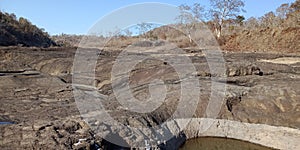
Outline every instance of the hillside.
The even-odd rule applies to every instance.
[[[0,27],[1,25],[0,32],[0,46],[27,46],[46,47],[55,46],[56,44],[55,42],[50,39],[48,34],[41,29],[34,25],[29,21],[21,16],[18,20],[15,15],[3,12],[0,11]]]
[[[74,35],[63,34],[59,35],[55,35],[50,38],[57,43],[59,45],[65,47],[77,47],[79,44],[81,40],[84,36],[82,35]]]
[[[248,19],[245,23],[244,28],[240,31],[230,35],[231,34],[227,35],[225,44],[222,48],[229,50],[239,50],[246,51],[244,50],[265,51],[290,52],[300,52],[300,47],[299,43],[300,39],[300,1],[296,0],[293,4],[283,4],[278,8],[276,13],[270,12],[259,18],[258,19],[254,18]],[[282,14],[279,12],[285,12]]]
[[[230,51],[253,51],[286,52],[299,52],[300,48],[299,42],[300,38],[300,0],[295,0],[295,2],[282,4],[273,12],[269,12],[262,16],[257,18],[253,17],[244,20],[243,16],[241,16],[242,20],[232,19],[226,20],[223,27],[223,35],[219,38],[215,37],[219,41],[219,45],[223,50]],[[206,28],[210,29],[214,33],[215,29],[214,22],[211,20],[203,23],[195,22],[187,24],[182,23],[174,24],[158,27],[138,36],[115,35],[113,38],[98,38],[92,43],[100,43],[106,40],[110,39],[108,43],[104,46],[115,48],[123,48],[140,40],[148,39],[151,40],[166,40],[177,45],[177,46],[181,48],[196,47],[195,43],[190,41],[188,34],[190,33],[198,38],[198,40],[203,42],[206,37],[197,33]],[[52,36],[53,40],[60,45],[67,47],[77,47],[84,35],[72,35],[60,34],[62,35]],[[88,39],[95,39],[92,36]],[[209,41],[205,41],[209,45]]]
[[[245,51],[249,50],[254,51],[266,51],[287,52],[299,52],[300,48],[300,46],[298,42],[300,41],[300,28],[298,27],[287,27],[285,28],[266,28],[258,30],[245,30],[240,33],[241,34],[236,34],[228,37],[227,41],[223,47],[223,49],[234,51],[238,50]]]

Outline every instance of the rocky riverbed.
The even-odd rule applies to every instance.
[[[156,107],[153,112],[140,114],[130,111],[119,103],[113,90],[122,86],[122,84],[112,84],[111,79],[112,67],[120,52],[116,50],[97,50],[95,69],[93,78],[80,71],[80,80],[75,81],[87,86],[76,87],[85,95],[91,96],[91,92],[102,97],[102,106],[109,115],[121,125],[133,127],[155,127],[169,120],[179,106],[184,110],[188,111],[191,105],[180,105],[180,92],[181,83],[186,79],[195,78],[200,81],[197,87],[201,92],[198,98],[202,100],[197,104],[191,118],[204,118],[211,117],[207,110],[209,108],[212,89],[211,87],[215,84],[225,87],[227,91],[216,94],[220,106],[207,131],[202,133],[197,123],[192,123],[183,129],[179,127],[173,129],[183,130],[171,142],[165,141],[156,144],[161,148],[169,148],[170,144],[176,147],[176,143],[181,144],[188,138],[193,138],[201,136],[207,136],[230,137],[281,149],[299,148],[298,144],[290,144],[300,140],[300,54],[266,53],[249,53],[243,52],[223,53],[225,71],[224,74],[218,74],[211,71],[205,50],[185,49],[183,54],[176,54],[176,57],[188,57],[191,61],[196,70],[182,79],[169,62],[156,59],[156,53],[144,47],[143,53],[131,52],[134,54],[151,56],[150,58],[138,63],[130,73],[129,83],[132,94],[135,98],[141,101],[149,98],[149,83],[155,79],[160,79],[166,86],[167,94],[162,104]],[[74,73],[72,69],[76,52],[76,48],[51,48],[45,49],[33,48],[1,47],[0,52],[0,122],[9,122],[13,124],[0,124],[0,149],[84,149],[111,148],[115,146],[102,138],[103,134],[97,134],[100,130],[109,134],[118,134],[126,144],[132,146],[137,142],[144,142],[144,138],[150,135],[140,133],[133,137],[127,130],[120,130],[104,127],[100,120],[91,119],[94,109],[90,108],[85,112],[79,109],[74,94],[72,83],[72,77]],[[177,62],[182,68],[187,67],[184,63]],[[86,53],[96,51],[87,48]],[[285,142],[289,143],[292,147],[286,147]],[[78,64],[89,68],[88,64]],[[182,116],[174,119],[187,119]],[[123,79],[122,75],[115,79]],[[171,56],[175,54],[163,54]]]

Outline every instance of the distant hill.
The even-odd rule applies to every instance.
[[[44,30],[39,28],[26,19],[22,17],[21,16],[18,20],[15,15],[0,11],[0,46],[15,46],[19,45],[24,46],[48,47],[52,46],[56,46],[56,43],[52,40],[50,39],[48,34]]]
[[[223,35],[219,38],[215,38],[218,42],[219,46],[224,50],[233,51],[266,51],[289,52],[300,52],[300,47],[299,43],[300,37],[300,0],[296,0],[291,3],[285,3],[281,5],[273,12],[269,12],[260,17],[252,17],[245,20],[242,15],[240,18],[224,20]],[[105,45],[105,47],[122,48],[126,47],[138,41],[146,39],[153,40],[165,40],[176,45],[181,48],[189,48],[197,46],[189,37],[188,33],[197,35],[197,40],[210,46],[215,44],[214,42],[210,41],[209,36],[202,36],[196,32],[205,29],[210,29],[212,34],[216,30],[212,20],[209,20],[203,23],[195,22],[187,24],[185,23],[181,23],[171,24],[155,28],[143,34],[135,36],[121,35],[116,35],[112,37],[104,38],[106,37],[96,37],[84,35],[70,35],[64,34],[52,36],[52,39],[61,46],[70,47],[77,47],[82,39],[88,39],[93,48],[98,46],[96,45]],[[107,43],[100,43],[105,41]]]
[[[85,35],[74,35],[63,34],[59,35],[55,35],[50,38],[55,41],[58,45],[66,47],[77,47],[84,36]]]
[[[249,51],[267,51],[290,52],[300,52],[300,47],[299,43],[300,39],[300,0],[296,0],[292,3],[285,3],[278,7],[275,12],[267,12],[264,16],[257,18],[252,17],[247,20],[240,22],[236,23],[228,19],[226,24],[223,28],[223,36],[219,39],[217,39],[221,48],[225,50],[236,51]],[[160,27],[148,32],[146,36],[151,37],[162,39],[166,39],[171,42],[176,43],[180,47],[190,47],[194,46],[194,43],[189,42],[188,36],[171,27],[173,26],[184,31],[191,28],[191,25],[187,24],[180,25],[180,24],[173,25]],[[209,21],[204,23],[208,28],[214,31],[213,27]],[[198,23],[194,24],[194,28],[199,30],[203,29]]]

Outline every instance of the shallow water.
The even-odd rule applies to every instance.
[[[179,149],[182,150],[273,150],[273,149],[265,147],[247,142],[242,141],[238,140],[222,138],[218,138],[206,137],[204,138],[198,138],[189,140]]]
[[[14,124],[13,122],[0,122],[0,125],[3,125]]]

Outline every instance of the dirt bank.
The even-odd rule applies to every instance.
[[[245,30],[238,34],[233,35],[228,37],[227,38],[226,42],[223,48],[227,50],[235,51],[239,50],[240,51],[250,51],[273,52],[282,52],[280,53],[300,52],[300,47],[299,43],[300,39],[300,28],[298,27],[291,27],[287,28],[268,28],[253,30]]]

